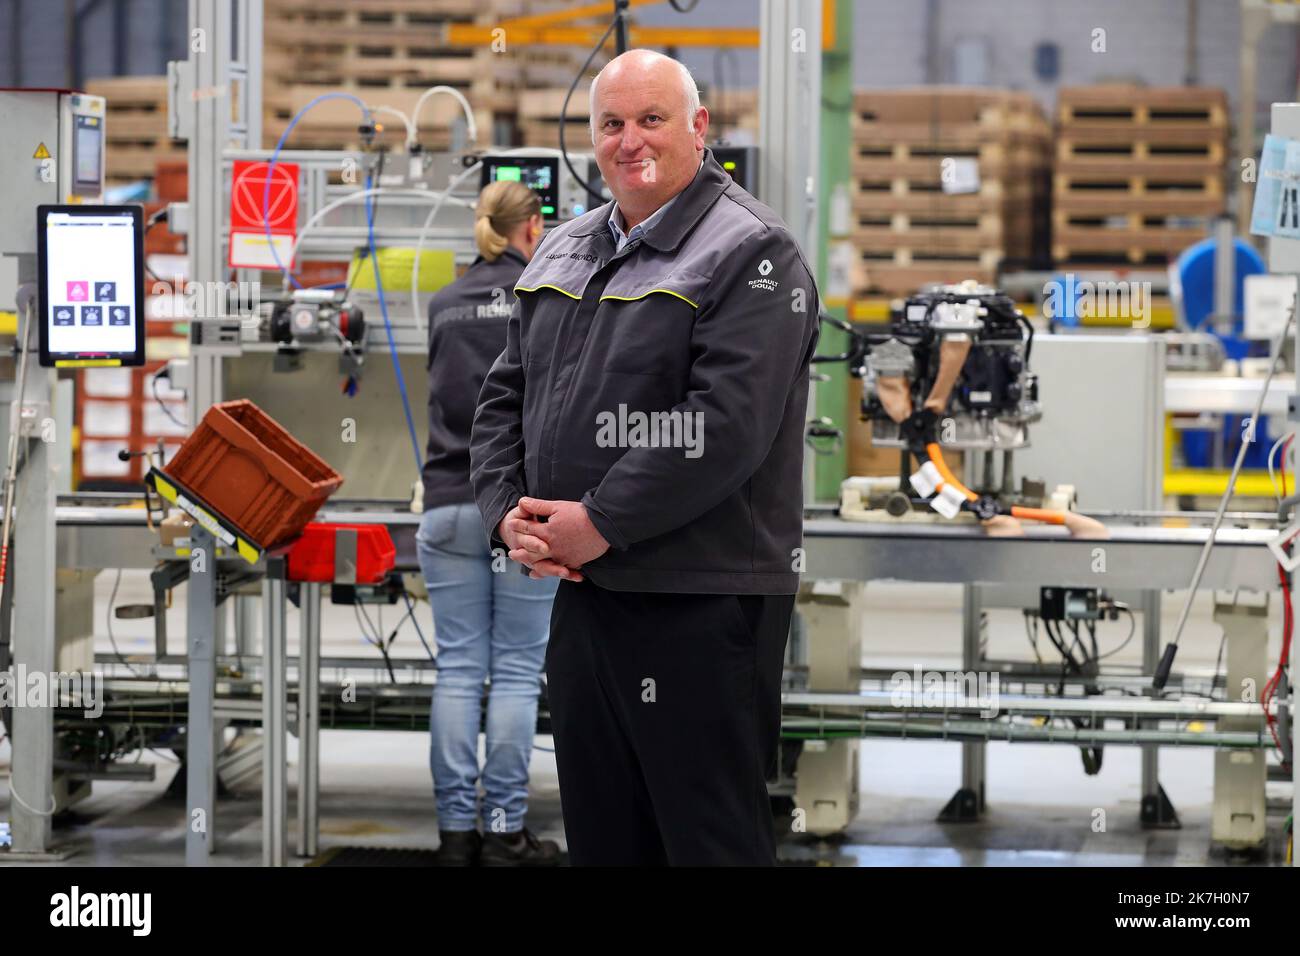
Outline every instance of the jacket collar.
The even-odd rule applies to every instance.
[[[703,165],[689,185],[677,196],[677,200],[660,220],[644,235],[642,242],[661,252],[672,253],[713,205],[732,180],[715,159],[711,150],[705,147]],[[612,200],[594,213],[588,225],[573,233],[574,237],[608,234],[608,220],[616,204]]]
[[[498,263],[505,259],[509,258],[517,263],[521,266],[526,266],[528,262],[527,258],[517,249],[513,246],[508,246],[497,259]]]
[[[497,259],[490,263],[481,255],[477,255],[471,266],[476,266],[480,264],[499,265],[506,259],[510,259],[522,266],[526,266],[529,262],[520,251],[513,246],[507,246],[506,248]]]

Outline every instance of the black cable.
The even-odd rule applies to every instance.
[[[415,605],[411,598],[409,593],[404,588],[403,593],[403,597],[408,607],[408,614],[416,631],[419,639],[430,659],[436,665],[437,661],[436,656],[426,641],[415,613]]]
[[[1059,635],[1056,629],[1056,623],[1049,619],[1043,618],[1044,628],[1049,638],[1062,657],[1064,662],[1073,670],[1081,673],[1081,668],[1066,646],[1063,637]]]
[[[596,46],[591,51],[583,65],[576,74],[566,94],[559,116],[559,146],[562,158],[571,175],[581,184],[587,193],[602,205],[607,201],[605,197],[593,189],[585,178],[579,175],[571,161],[565,143],[565,129],[568,105],[581,78],[585,75],[596,55],[603,47],[619,22],[616,16]],[[594,122],[595,116],[590,119]]]
[[[385,646],[390,650],[402,626],[411,615],[410,609],[408,605],[407,613],[401,617],[390,633]],[[382,628],[382,608],[378,611],[379,615],[381,628]]]
[[[378,640],[372,642],[381,654],[392,683],[397,684],[394,670],[381,631],[377,629],[360,601],[355,599],[354,611],[358,609]]]
[[[354,611],[354,615],[359,629],[364,640],[373,646],[377,646],[375,641],[367,630],[365,625],[362,621],[359,611],[359,604],[354,601],[353,607]]]
[[[1079,630],[1079,622],[1076,620],[1069,620],[1064,623],[1069,629],[1073,637],[1071,645],[1071,653],[1077,647],[1080,653],[1082,662],[1080,666],[1086,665],[1088,661],[1087,651],[1081,640]]]
[[[1024,609],[1024,619],[1026,634],[1036,659],[1039,664],[1043,663],[1038,647],[1037,641],[1038,631],[1038,616],[1028,609]]]
[[[1095,775],[1100,771],[1103,760],[1103,748],[1099,746],[1080,746],[1079,751],[1086,775]],[[1082,654],[1086,665],[1089,661],[1086,650],[1079,633],[1079,620],[1063,622],[1069,627],[1074,639],[1070,650],[1077,646]],[[1077,729],[1093,729],[1094,723],[1092,718],[1072,717],[1067,720]],[[1067,658],[1077,673],[1083,676],[1083,667],[1075,661],[1072,655],[1067,653]],[[1058,693],[1063,694],[1065,683],[1065,665]],[[1051,622],[1045,621],[1045,625]]]
[[[1065,645],[1062,638],[1058,636],[1054,626],[1054,622],[1049,619],[1043,618],[1044,629],[1050,640],[1062,657],[1062,663],[1061,674],[1058,689],[1058,696],[1064,695],[1065,679],[1072,669],[1079,670]]]
[[[1226,630],[1221,639],[1220,645],[1216,659],[1216,663],[1212,680],[1211,691],[1211,697],[1217,685],[1219,680],[1223,654],[1226,642]]]
[[[1122,643],[1116,648],[1097,658],[1098,661],[1105,659],[1118,653],[1126,647],[1133,637],[1135,633],[1136,624],[1135,617],[1130,608],[1121,608],[1129,616],[1130,622],[1130,629],[1128,634]]]
[[[1203,698],[1210,700],[1216,699],[1214,693],[1218,685],[1220,676],[1227,677],[1220,674],[1220,669],[1222,662],[1222,657],[1226,642],[1226,632],[1221,639],[1210,690],[1208,694],[1197,693],[1184,690],[1182,696],[1187,696]]]
[[[174,424],[183,429],[187,429],[188,425],[176,418],[160,395],[159,392],[159,381],[162,375],[155,375],[152,379],[152,383],[151,387],[154,398],[164,413]]]
[[[1096,663],[1101,654],[1100,650],[1097,646],[1097,624],[1096,620],[1087,620],[1082,625],[1088,629],[1088,643],[1092,645],[1092,656],[1088,658],[1091,662]]]
[[[142,236],[147,237],[148,233],[157,225],[161,222],[169,220],[168,207],[165,206],[150,216],[146,222]],[[142,266],[147,275],[156,282],[163,282],[151,268],[148,263],[148,257],[146,255],[142,257]]]
[[[1024,327],[1026,332],[1025,339],[1025,355],[1024,364],[1027,369],[1029,367],[1032,350],[1034,334],[1034,327],[1028,318],[1021,313],[1017,312],[1016,318]]]
[[[677,13],[687,14],[693,11],[699,3],[699,0],[690,0],[688,5],[683,6],[684,0],[669,0],[670,5]]]

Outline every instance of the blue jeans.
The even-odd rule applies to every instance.
[[[494,572],[481,517],[475,504],[440,506],[424,513],[416,539],[419,559],[433,610],[438,666],[431,707],[431,765],[440,830],[474,830],[477,823],[478,743],[483,685],[490,678],[486,725],[486,760],[482,770],[484,830],[512,833],[522,828],[527,806],[528,767],[536,731],[538,698],[549,629],[550,610],[559,579],[534,580],[521,573],[518,565],[501,554]]]

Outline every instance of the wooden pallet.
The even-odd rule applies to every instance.
[[[1041,162],[1050,155],[1045,141],[1035,136],[1021,136],[1013,134],[995,138],[961,138],[941,134],[915,139],[900,138],[888,141],[854,140],[853,153],[856,157],[905,161],[913,159],[939,159],[953,156],[972,158],[992,162],[1004,162],[1012,158]]]
[[[522,90],[518,97],[518,115],[521,122],[526,121],[553,122],[558,120],[567,92],[567,86],[541,89]],[[585,123],[589,116],[590,83],[584,83],[577,86],[569,100],[567,115],[570,119],[578,118]]]
[[[974,279],[986,284],[992,284],[996,277],[996,268],[969,263],[934,260],[928,260],[907,265],[869,261],[859,262],[855,287],[855,296],[865,296],[874,293],[903,296],[914,293],[927,283],[956,283],[969,279]]]
[[[1206,237],[1211,221],[1209,217],[1180,217],[1156,214],[1146,215],[1138,213],[1108,215],[1092,210],[1085,212],[1072,212],[1056,209],[1052,215],[1053,258],[1060,262],[1087,256],[1123,256],[1129,263],[1147,263],[1174,258],[1187,248]]]
[[[1061,128],[1076,129],[1091,128],[1105,130],[1139,127],[1147,127],[1171,130],[1226,130],[1228,125],[1227,98],[1223,89],[1208,87],[1145,87],[1128,84],[1102,84],[1060,88],[1057,98],[1057,117]]]
[[[969,123],[998,130],[1020,123],[1031,124],[1035,117],[1041,119],[1041,109],[1032,94],[999,90],[981,90],[958,86],[927,86],[911,88],[860,90],[854,93],[854,125],[860,131],[882,124],[942,126],[946,128]]]
[[[905,267],[924,267],[930,264],[941,268],[954,267],[981,270],[995,270],[1004,256],[1003,250],[987,249],[976,251],[943,251],[905,245],[899,248],[877,252],[860,250],[859,259],[867,270],[874,265]]]
[[[1034,182],[1027,180],[982,179],[978,191],[967,193],[948,193],[943,191],[940,170],[934,167],[914,176],[905,175],[873,177],[869,176],[857,177],[852,181],[854,210],[860,212],[933,212],[944,211],[968,213],[972,211],[998,211],[1006,202],[1027,201],[1034,195]]]
[[[1003,244],[1012,242],[1011,236],[990,238],[954,230],[899,234],[859,232],[854,234],[854,245],[864,262],[875,261],[906,265],[922,261],[938,260],[978,264],[995,268],[1004,258],[1018,258],[1015,249]]]
[[[1227,144],[1221,142],[1177,143],[1134,140],[1118,143],[1085,143],[1071,138],[1071,134],[1064,131],[1057,145],[1057,164],[1073,164],[1076,169],[1123,163],[1147,163],[1199,169],[1222,169]]]
[[[267,0],[264,64],[265,141],[274,144],[298,108],[313,96],[328,90],[350,91],[370,105],[388,105],[410,113],[417,95],[433,85],[449,85],[466,95],[475,110],[482,144],[492,143],[494,127],[505,121],[512,125],[520,93],[533,87],[567,85],[584,60],[587,50],[511,45],[507,34],[505,49],[454,46],[447,43],[446,29],[453,24],[494,24],[507,17],[563,9],[562,0],[444,0],[329,0],[319,3],[302,0]],[[305,146],[333,147],[356,142],[354,105],[351,117],[335,122],[317,118],[315,109],[294,129],[294,140]],[[421,129],[440,124],[428,119],[437,97],[420,117]],[[422,134],[426,147],[444,147]],[[602,54],[592,65],[596,70],[607,60]]]
[[[1086,174],[1057,173],[1054,179],[1054,209],[1072,212],[1093,212],[1099,214],[1138,213],[1172,215],[1212,215],[1222,212],[1225,202],[1223,184],[1219,173],[1199,176],[1181,172],[1161,175]]]
[[[308,56],[281,54],[266,57],[263,62],[266,75],[277,84],[305,84],[329,86],[333,88],[381,88],[426,87],[438,84],[453,85],[467,90],[486,83],[517,82],[521,74],[519,66],[506,60],[493,61],[490,51],[445,50],[426,56],[375,52],[364,48],[360,50],[345,50],[335,54],[321,53]]]
[[[941,176],[950,160],[976,160],[981,181],[992,180],[1022,180],[1027,177],[1038,177],[1045,181],[1047,166],[1045,155],[1041,151],[1006,147],[1002,144],[990,143],[975,149],[958,150],[938,149],[897,144],[892,147],[868,146],[855,146],[851,170],[856,179],[877,181],[898,178],[914,181],[931,180],[942,182]]]

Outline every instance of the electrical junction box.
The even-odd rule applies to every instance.
[[[104,98],[69,90],[0,88],[0,117],[4,117],[4,136],[0,138],[0,206],[5,212],[0,218],[0,255],[36,254],[36,206],[102,202],[104,187],[106,106]]]
[[[1098,592],[1094,589],[1053,587],[1042,587],[1040,591],[1040,617],[1044,620],[1060,621],[1077,620],[1095,620],[1099,618],[1098,601]]]

